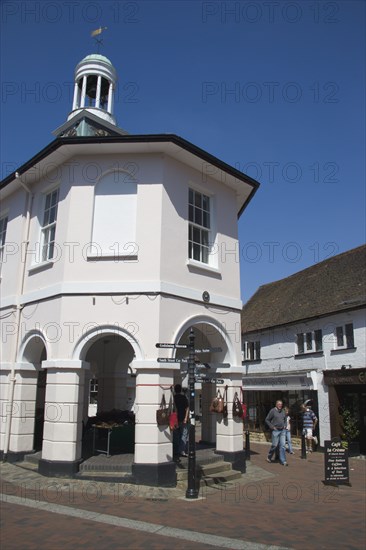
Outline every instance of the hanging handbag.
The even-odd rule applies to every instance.
[[[227,418],[228,414],[228,410],[227,395],[227,391],[228,387],[226,384],[225,388],[223,400],[224,400],[224,405],[222,413],[224,418]]]
[[[237,417],[241,418],[243,415],[243,411],[242,404],[239,399],[237,392],[236,391],[234,395],[233,402],[232,411],[233,417]]]
[[[241,390],[241,405],[243,413],[242,416],[244,422],[247,418],[247,404],[244,403],[244,393],[242,387]]]
[[[210,412],[218,413],[222,413],[224,409],[224,401],[221,395],[220,389],[219,391],[218,389],[216,397],[212,400],[210,407]]]
[[[161,426],[167,426],[169,425],[169,421],[170,409],[166,404],[165,395],[163,394],[160,405],[160,407],[156,412],[156,420],[158,425]]]
[[[172,394],[170,398],[169,407],[170,411],[169,416],[169,425],[171,432],[179,427],[178,417],[178,414],[175,405],[173,391]]]

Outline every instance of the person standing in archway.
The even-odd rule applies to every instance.
[[[174,402],[177,413],[178,419],[178,428],[174,430],[173,435],[173,455],[176,457],[188,457],[186,450],[188,438],[188,429],[189,407],[188,401],[186,396],[182,392],[182,388],[180,384],[176,384],[174,387]]]

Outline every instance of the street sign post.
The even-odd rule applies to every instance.
[[[188,483],[186,493],[186,499],[194,499],[198,498],[198,492],[196,480],[196,446],[195,439],[196,435],[195,430],[195,385],[196,381],[211,383],[223,384],[225,380],[206,377],[201,374],[197,375],[197,363],[196,354],[203,353],[222,352],[221,347],[209,348],[195,349],[195,336],[192,327],[189,334],[189,344],[157,343],[156,347],[162,349],[189,349],[188,358],[158,358],[157,362],[165,364],[176,363],[187,363],[188,369],[189,406],[190,412],[189,436],[188,445]],[[200,368],[206,365],[200,364]]]

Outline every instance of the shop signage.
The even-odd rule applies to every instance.
[[[366,384],[366,370],[360,369],[349,369],[343,369],[328,371],[323,371],[324,376],[324,380],[327,385],[346,385],[348,384],[355,385]]]
[[[350,485],[349,480],[348,450],[342,446],[342,442],[340,438],[334,438],[329,441],[324,441],[324,449],[325,447],[324,457],[325,479],[324,484],[335,485]]]
[[[285,376],[279,376],[257,377],[248,377],[244,376],[243,379],[244,388],[248,390],[252,390],[257,389],[261,390],[274,388],[288,390],[292,389],[311,388],[313,387],[313,383],[311,378],[306,376],[294,376],[289,375]]]

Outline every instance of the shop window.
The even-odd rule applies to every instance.
[[[335,332],[336,348],[354,348],[354,334],[353,323],[350,323],[343,326],[337,326]]]
[[[243,342],[243,359],[246,361],[257,361],[261,360],[261,350],[260,341],[247,341]]]
[[[311,331],[304,333],[298,333],[296,336],[296,342],[297,354],[299,355],[308,353],[321,352],[323,348],[322,341],[322,330],[318,329],[318,330]]]

